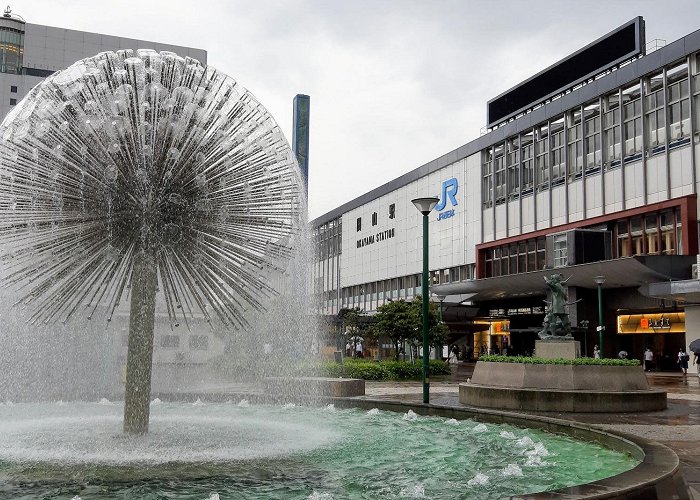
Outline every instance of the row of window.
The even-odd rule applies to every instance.
[[[390,220],[395,218],[395,204],[390,204],[388,211],[388,217]],[[375,227],[378,223],[378,216],[377,212],[373,212],[371,216],[371,225]],[[358,217],[356,221],[356,231],[359,232],[362,230],[362,218]]]
[[[676,208],[618,220],[591,228],[611,232],[615,243],[612,258],[628,257],[638,255],[673,255],[682,253],[682,227],[680,209]],[[483,250],[484,264],[483,277],[492,277],[541,270],[545,269],[548,261],[547,252],[546,237],[542,236]],[[551,259],[555,268],[566,266],[568,261],[566,235],[554,235],[552,251],[554,254]]]
[[[389,300],[410,300],[414,297],[421,294],[422,288],[422,274],[416,274],[347,287],[341,289],[341,307],[359,307],[364,310],[371,311],[382,305]],[[474,278],[475,265],[471,264],[438,270],[430,271],[429,276],[430,285],[442,284],[469,280]],[[322,297],[322,301],[329,302],[334,298],[329,292]]]
[[[618,90],[567,112],[561,116],[543,123],[482,151],[482,203],[487,207],[526,195],[580,178],[584,175],[619,167],[622,161],[637,161],[645,151],[650,156],[689,143],[690,132],[690,78],[689,63],[685,61],[643,78],[640,82]],[[695,54],[692,58],[696,131],[700,129],[700,54]]]
[[[209,346],[209,337],[205,335],[189,335],[189,350],[208,350]],[[160,340],[160,347],[166,349],[175,349],[180,348],[180,335],[161,335]]]
[[[189,350],[209,350],[209,337],[206,335],[189,335]],[[180,348],[180,336],[171,334],[167,335],[161,335],[159,344],[161,348],[168,349],[173,349]],[[123,348],[128,346],[128,334],[124,334],[121,339]]]
[[[652,213],[617,221],[614,228],[614,239],[617,243],[616,248],[616,257],[624,257],[638,255],[669,255],[682,254],[682,226],[680,214],[680,209]]]
[[[337,218],[313,228],[312,236],[315,254],[315,261],[326,259],[338,255],[342,253],[342,218]]]

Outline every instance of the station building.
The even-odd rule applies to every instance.
[[[621,349],[639,360],[647,345],[654,351],[658,369],[675,369],[678,350],[700,335],[700,318],[695,304],[700,303],[700,285],[693,273],[698,252],[698,193],[700,182],[700,30],[652,50],[646,46],[643,18],[637,17],[487,103],[487,133],[313,220],[316,255],[312,277],[318,313],[332,320],[342,308],[358,307],[371,314],[389,300],[410,299],[420,294],[422,262],[422,220],[411,199],[435,195],[441,200],[429,216],[429,259],[431,300],[440,302],[452,339],[471,358],[487,352],[531,353],[547,307],[545,277],[557,272],[567,280],[573,334],[589,357],[599,340],[599,294],[603,320],[603,356],[615,357]]]

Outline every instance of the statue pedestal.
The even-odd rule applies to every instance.
[[[580,342],[573,340],[537,340],[535,343],[535,357],[547,359],[575,359],[581,356]]]

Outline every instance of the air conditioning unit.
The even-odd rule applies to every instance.
[[[670,136],[676,140],[681,139],[683,136],[682,130],[681,123],[675,123],[671,125]]]
[[[692,275],[692,279],[698,279],[698,264],[693,264],[691,273]]]

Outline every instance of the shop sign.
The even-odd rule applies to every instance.
[[[674,312],[672,313],[656,313],[640,314],[618,315],[617,319],[618,329],[618,334],[644,334],[667,333],[685,333],[685,312]]]

